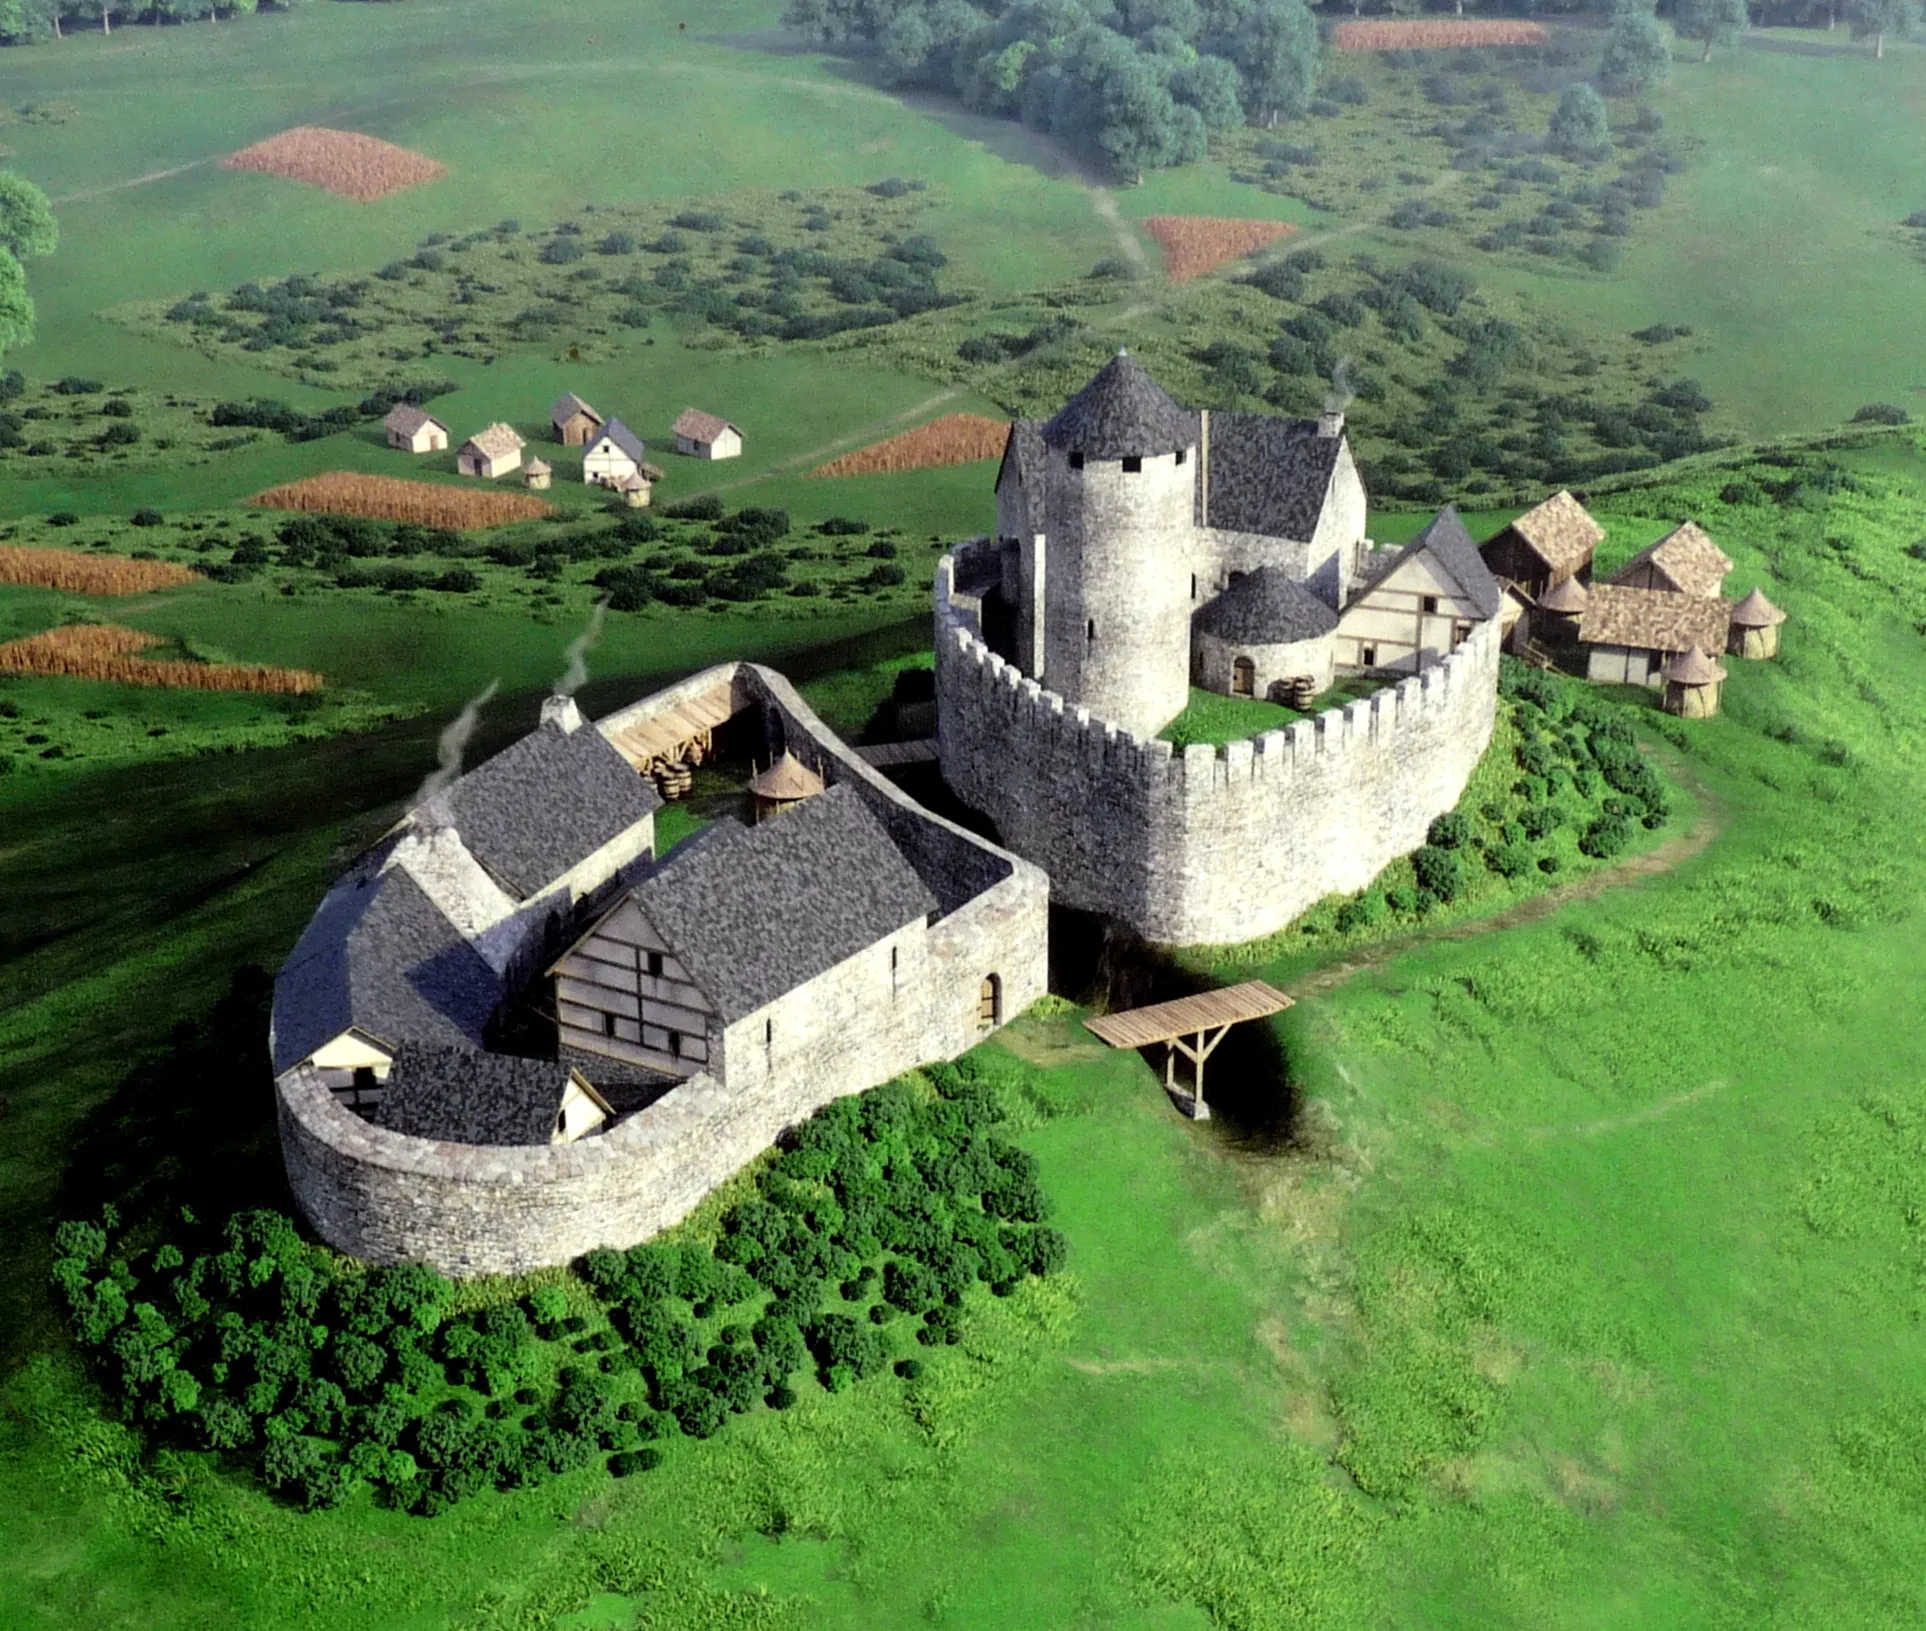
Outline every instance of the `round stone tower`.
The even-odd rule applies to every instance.
[[[1183,709],[1188,700],[1191,638],[1191,583],[1197,468],[1198,418],[1174,401],[1122,350],[1044,427],[1048,568],[1045,584],[1044,683],[1067,700],[1143,738],[1152,737]]]

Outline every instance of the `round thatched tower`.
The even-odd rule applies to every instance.
[[[1686,718],[1703,718],[1715,715],[1719,708],[1721,684],[1727,676],[1727,670],[1694,646],[1690,651],[1674,655],[1660,668],[1665,687],[1663,706],[1667,712]]]
[[[1746,659],[1771,658],[1777,654],[1781,627],[1787,615],[1774,605],[1756,587],[1734,606],[1731,618],[1727,649],[1729,654]]]
[[[1045,604],[1045,671],[1052,689],[1105,720],[1144,738],[1155,736],[1188,702],[1191,633],[1190,560],[1186,542],[1195,527],[1197,418],[1174,401],[1122,350],[1043,428],[1049,508],[1054,532]]]

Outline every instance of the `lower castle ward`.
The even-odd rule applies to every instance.
[[[938,765],[967,822],[933,813],[822,723],[781,675],[750,663],[723,664],[592,722],[558,694],[528,737],[421,798],[331,889],[277,978],[271,1039],[283,1152],[295,1198],[314,1229],[336,1248],[378,1262],[420,1261],[459,1276],[526,1271],[667,1229],[783,1133],[831,1100],[967,1050],[1046,993],[1051,900],[1113,919],[1153,942],[1233,942],[1273,932],[1326,894],[1359,890],[1456,802],[1494,727],[1499,644],[1518,613],[1449,509],[1401,549],[1374,549],[1365,535],[1366,498],[1339,414],[1305,422],[1184,409],[1121,353],[1051,420],[1013,424],[996,487],[997,532],[959,547],[938,565],[934,588]],[[1196,690],[1290,703],[1296,722],[1229,745],[1176,747],[1162,737]],[[658,846],[656,822],[699,764],[747,763],[740,813]],[[1364,677],[1369,694],[1320,709],[1319,694]]]

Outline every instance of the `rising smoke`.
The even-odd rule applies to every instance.
[[[608,603],[605,599],[596,603],[584,631],[567,649],[565,654],[566,670],[554,687],[553,694],[559,697],[571,697],[588,679],[586,655],[595,645],[599,639]]]
[[[1339,357],[1333,370],[1331,388],[1324,401],[1324,412],[1339,414],[1346,412],[1354,399],[1355,393],[1352,386],[1353,359],[1347,354]]]
[[[415,797],[414,804],[418,806],[432,800],[449,786],[461,773],[463,756],[477,726],[480,712],[496,693],[500,681],[491,681],[484,691],[470,700],[440,734],[437,745],[438,767],[425,778]]]

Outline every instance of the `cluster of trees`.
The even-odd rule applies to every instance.
[[[17,44],[61,37],[79,28],[97,27],[103,32],[111,32],[116,23],[170,24],[227,19],[267,11],[288,11],[303,0],[0,0],[0,43]]]
[[[1303,114],[1310,101],[1321,55],[1316,23],[1300,0],[951,0],[790,0],[785,24],[831,44],[872,48],[880,71],[891,84],[953,93],[974,111],[1013,118],[1053,135],[1122,181],[1203,156],[1210,134],[1251,120],[1266,123]]]
[[[34,332],[35,310],[27,289],[23,262],[52,254],[58,243],[57,224],[49,201],[38,187],[14,173],[0,171],[0,351],[29,342]]]
[[[209,412],[209,423],[216,428],[239,427],[273,430],[296,442],[324,439],[368,420],[384,418],[392,408],[402,401],[418,406],[456,389],[455,383],[443,380],[404,386],[383,386],[355,404],[343,404],[317,412],[295,409],[275,399],[258,398],[217,403]]]
[[[725,1217],[716,1245],[655,1243],[589,1253],[574,1280],[457,1311],[453,1286],[424,1266],[367,1269],[308,1243],[286,1215],[257,1208],[210,1229],[181,1207],[156,1244],[151,1226],[125,1234],[112,1204],[96,1223],[65,1222],[56,1230],[53,1278],[65,1295],[74,1332],[131,1421],[245,1462],[270,1486],[307,1508],[335,1504],[365,1482],[389,1502],[426,1515],[489,1487],[520,1487],[603,1460],[619,1475],[653,1466],[664,1438],[711,1436],[735,1413],[794,1404],[796,1374],[808,1367],[832,1390],[888,1368],[914,1376],[916,1349],[955,1343],[973,1287],[1006,1296],[1026,1277],[1055,1271],[1066,1256],[1031,1156],[994,1135],[1000,1096],[984,1065],[971,1060],[929,1071],[933,1089],[902,1080],[831,1105],[792,1134],[779,1158]]]

